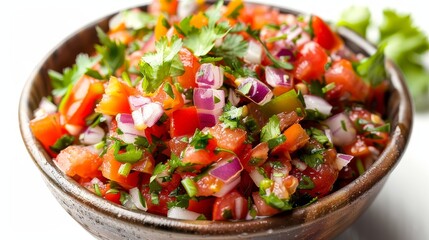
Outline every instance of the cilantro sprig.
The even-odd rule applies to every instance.
[[[119,69],[125,62],[126,45],[119,41],[115,41],[110,39],[103,30],[99,27],[95,28],[101,45],[95,45],[96,50],[102,57],[101,62],[103,66],[107,69],[107,73],[109,76],[114,74],[118,68]]]

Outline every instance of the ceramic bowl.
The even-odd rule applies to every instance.
[[[348,227],[367,209],[381,189],[389,175],[401,159],[409,139],[412,125],[412,106],[409,94],[402,75],[396,66],[392,62],[387,61],[387,68],[390,78],[391,86],[389,90],[388,105],[388,118],[391,124],[391,140],[376,162],[362,175],[346,186],[332,193],[309,206],[300,208],[272,217],[250,221],[228,222],[176,220],[143,212],[133,211],[107,201],[88,191],[71,178],[63,174],[55,165],[52,160],[33,136],[29,127],[29,120],[33,118],[33,113],[42,97],[48,95],[51,90],[50,83],[47,72],[49,68],[59,71],[68,66],[72,65],[77,54],[83,52],[89,53],[93,51],[93,46],[97,41],[95,26],[99,26],[106,30],[108,26],[110,15],[84,27],[58,45],[37,67],[30,77],[22,92],[19,108],[19,118],[22,137],[30,155],[50,190],[58,201],[71,216],[95,237],[102,239],[199,239],[203,238],[210,239],[327,239],[336,236]],[[375,51],[374,46],[351,31],[340,27],[339,32],[348,47],[354,51],[367,55]],[[297,12],[284,8],[279,8],[284,12],[297,14]],[[141,8],[146,9],[147,5]]]

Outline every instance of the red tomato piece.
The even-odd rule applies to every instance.
[[[322,19],[317,16],[313,16],[312,19],[312,26],[314,33],[315,36],[313,40],[323,47],[324,48],[330,51],[335,50],[339,48],[343,45],[343,43],[339,36],[331,30],[331,29]]]
[[[252,195],[253,200],[257,210],[257,215],[260,216],[271,216],[276,214],[280,212],[281,211],[267,204],[259,194],[258,192],[253,192]]]
[[[232,151],[239,155],[244,146],[244,143],[246,139],[246,131],[243,130],[238,128],[233,129],[224,127],[220,124],[218,124],[213,127],[209,129],[209,132],[216,140],[218,147]]]
[[[188,88],[193,88],[197,87],[197,85],[195,79],[196,74],[200,66],[200,64],[198,60],[188,49],[184,48],[182,48],[179,52],[179,57],[184,67],[185,73],[182,75],[177,77],[177,80],[183,88],[187,89]]]
[[[351,63],[348,60],[343,59],[334,62],[330,68],[326,71],[325,76],[326,84],[335,83],[335,87],[334,90],[339,92],[340,97],[350,93],[352,100],[364,101],[368,95],[369,91],[369,87],[355,72]]]
[[[119,113],[131,113],[131,111],[128,100],[128,96],[139,95],[136,89],[129,86],[124,82],[115,77],[111,77],[109,81],[108,85],[103,96],[101,100],[97,105],[95,111],[101,113],[109,115],[115,115]]]
[[[320,165],[315,169],[308,167],[302,172],[295,168],[291,170],[291,175],[297,177],[300,182],[306,180],[303,180],[303,176],[307,176],[311,180],[315,187],[311,189],[298,189],[296,190],[302,194],[308,194],[313,197],[322,197],[326,195],[331,191],[334,184],[338,176],[338,170],[334,169],[334,165],[324,164],[326,163]]]
[[[291,126],[285,130],[283,134],[286,136],[286,141],[280,145],[274,148],[272,151],[273,154],[278,154],[286,151],[289,152],[293,152],[302,147],[307,143],[310,138],[300,124],[296,123]]]
[[[192,199],[190,200],[189,201],[189,205],[187,209],[191,211],[199,213],[204,215],[207,219],[211,219],[212,217],[213,205],[215,201],[215,198],[211,197],[209,198],[201,199],[197,201]]]
[[[305,81],[317,80],[321,78],[325,71],[325,66],[328,61],[328,56],[325,51],[318,43],[314,42],[309,42],[299,47],[298,51],[299,50],[295,64],[294,74],[297,79]]]
[[[91,78],[87,76],[82,76],[73,87],[69,96],[65,101],[65,102],[59,109],[59,111],[65,118],[66,123],[75,125],[84,126],[86,117],[93,112],[94,107],[96,103],[101,97],[104,91],[103,83],[101,81]]]
[[[121,196],[121,193],[119,192],[109,192],[111,193],[106,193],[104,196],[105,199],[117,204],[121,204],[120,200]]]
[[[198,116],[196,107],[192,106],[190,107],[182,108],[175,111],[172,114],[170,125],[170,135],[172,138],[175,137],[187,135],[192,135],[195,131],[198,128],[199,124]]]
[[[61,125],[60,120],[60,115],[61,114],[57,113],[47,115],[42,118],[37,118],[30,121],[30,127],[33,133],[37,140],[41,142],[44,148],[49,152],[51,156],[56,155],[48,148],[56,143],[55,142],[66,132]]]
[[[245,218],[248,212],[247,199],[242,196],[241,194],[236,191],[233,191],[220,198],[216,198],[216,200],[213,206],[213,220],[227,220],[232,219],[237,220]]]
[[[103,160],[95,153],[86,147],[82,146],[72,145],[62,150],[58,155],[56,159],[58,167],[67,175],[72,177],[76,175],[85,178],[91,178],[95,177],[99,175],[99,168]]]
[[[101,171],[103,176],[108,179],[116,182],[126,189],[130,189],[137,186],[137,185],[139,178],[139,172],[131,172],[128,176],[124,176],[119,174],[119,167],[120,169],[122,163],[117,161],[114,156],[113,151],[113,149],[109,149],[107,153],[103,155],[103,160],[101,165],[100,168]]]

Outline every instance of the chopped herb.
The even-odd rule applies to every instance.
[[[179,51],[182,47],[182,40],[175,35],[171,38],[171,42],[168,41],[167,37],[163,37],[155,43],[156,53],[150,52],[145,54],[139,64],[141,73],[143,74],[143,78],[142,85],[144,91],[148,93],[154,92],[163,82],[167,77],[173,77],[182,75],[184,72],[184,68],[178,54]]]
[[[318,81],[310,81],[307,85],[309,92],[313,95],[318,96],[323,98],[324,97],[323,86],[322,82]]]
[[[116,160],[122,163],[135,163],[139,161],[143,155],[143,151],[132,144],[123,144],[119,141],[115,141],[114,146],[113,144],[114,154],[115,160]],[[124,151],[125,152],[120,152],[120,151]]]
[[[315,185],[311,178],[305,175],[303,175],[300,182],[299,181],[298,189],[309,190],[314,188],[315,186]]]
[[[194,181],[190,178],[186,178],[181,181],[181,182],[186,191],[189,196],[189,197],[193,197],[197,194],[198,190],[196,186]]]
[[[194,134],[191,139],[190,145],[194,147],[196,149],[205,149],[208,144],[208,140],[213,138],[213,136],[212,135],[208,133],[206,134],[202,132],[198,129],[197,128]]]
[[[202,214],[198,216],[196,220],[207,220],[207,217],[206,219],[205,215]]]
[[[167,92],[167,94],[171,99],[175,99],[175,94],[174,96],[173,90],[170,84],[171,83],[166,82],[168,83],[165,83],[163,89],[166,94]]]
[[[94,192],[95,194],[101,197],[102,197],[102,195],[99,185],[96,183],[93,184]]]
[[[118,174],[122,176],[126,177],[128,176],[130,172],[132,167],[131,163],[128,162],[126,163],[121,164],[120,168],[118,170]]]
[[[268,142],[268,141],[277,137],[281,134],[279,123],[280,125],[280,120],[277,115],[272,115],[274,116],[270,117],[268,123],[262,128],[261,133],[261,142]]]
[[[381,126],[373,128],[367,128],[364,130],[371,132],[380,132],[389,133],[390,131],[390,123],[386,123],[388,124],[385,124]]]
[[[357,73],[367,81],[372,86],[376,86],[380,84],[387,79],[387,73],[385,67],[385,59],[384,50],[387,44],[381,44],[373,55],[368,58],[363,59],[362,61],[358,63],[356,67]]]
[[[365,168],[363,164],[361,159],[359,158],[357,158],[356,161],[356,167],[358,171],[359,175],[363,175],[364,171],[365,173]]]
[[[187,194],[178,194],[179,187],[177,189],[171,192],[169,196],[174,197],[176,197],[176,200],[171,202],[169,202],[168,201],[167,206],[169,209],[173,207],[188,208],[189,204],[190,196]]]
[[[314,33],[313,24],[313,16],[311,15],[310,14],[308,23],[307,27],[304,28],[305,31],[310,35],[310,39],[313,39],[315,35]]]
[[[159,205],[159,194],[156,192],[151,192],[151,202],[155,205]]]
[[[85,73],[85,75],[86,75],[93,78],[100,80],[106,79],[100,74],[100,72],[98,71],[90,68],[89,67]]]
[[[233,217],[231,209],[227,208],[228,209],[223,209],[222,214],[222,218],[226,220],[234,218]]]
[[[335,82],[333,82],[328,84],[322,88],[322,91],[325,95],[328,91],[332,90],[336,87]]]
[[[58,153],[62,150],[73,144],[73,143],[75,139],[73,136],[67,134],[63,134],[54,144],[55,145],[50,146],[50,148],[53,152]]]
[[[313,168],[315,168],[324,162],[324,159],[323,154],[324,150],[322,149],[313,149],[311,153],[307,154],[302,154],[300,158],[303,161],[310,167]]]
[[[290,199],[281,199],[278,197],[273,193],[271,193],[271,194],[267,196],[265,195],[261,196],[265,202],[266,203],[271,206],[277,209],[284,211],[290,210],[293,208],[293,204],[288,200]]]
[[[216,57],[204,56],[202,57],[201,57],[200,61],[201,65],[203,63],[211,63],[218,62],[224,59],[222,58],[224,57]]]
[[[348,131],[347,128],[346,124],[344,120],[341,120],[341,126],[343,130],[347,132]]]
[[[280,135],[267,141],[269,149],[272,149],[280,145],[286,141],[286,136],[282,134],[280,134]]]
[[[332,61],[328,61],[325,65],[324,68],[326,72],[332,65],[334,63]]]
[[[220,115],[219,120],[221,122],[227,127],[233,129],[239,127],[240,123],[240,121],[243,115],[243,111],[244,107],[238,107],[238,108],[234,106],[229,102],[228,102],[223,109],[223,113]]]
[[[248,42],[244,39],[242,35],[236,34],[228,34],[224,39],[222,43],[219,47],[214,47],[213,52],[217,57],[230,58],[239,57],[243,57],[246,53],[248,46]]]
[[[313,138],[326,147],[332,147],[332,143],[330,142],[328,138],[322,130],[315,128],[312,127],[306,131],[309,136]]]
[[[97,26],[96,29],[98,37],[101,44],[95,46],[97,52],[102,56],[101,61],[102,65],[106,67],[108,71],[108,75],[113,75],[116,71],[118,69],[124,64],[125,60],[125,56],[126,48],[125,44],[118,41],[111,40],[101,28]]]

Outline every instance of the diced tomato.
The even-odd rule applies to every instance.
[[[120,42],[124,44],[128,44],[132,42],[134,39],[132,35],[125,29],[119,31],[109,32],[108,37],[109,35],[109,38],[115,41],[116,41]]]
[[[101,101],[97,105],[95,111],[101,113],[108,115],[115,115],[119,113],[131,113],[131,111],[128,100],[128,97],[131,96],[139,95],[136,89],[129,86],[124,82],[115,77],[111,77],[107,87]]]
[[[304,181],[307,185],[308,182],[302,177],[307,176],[315,186],[311,189],[298,189],[297,191],[301,194],[307,194],[313,197],[322,197],[326,195],[331,191],[334,184],[338,176],[338,170],[334,169],[334,166],[328,164],[322,163],[315,169],[308,167],[302,172],[295,168],[289,173],[297,178],[298,178],[300,182]]]
[[[216,193],[220,191],[220,190],[224,184],[220,179],[216,178],[211,175],[207,174],[201,178],[196,182],[197,190],[197,192],[196,196],[211,196]]]
[[[212,219],[213,203],[214,205],[215,199],[214,197],[208,197],[210,198],[199,199],[198,201],[193,199],[189,200],[189,205],[187,209],[191,211],[196,212],[202,214],[208,219]]]
[[[200,66],[200,64],[198,60],[188,49],[184,48],[182,48],[179,52],[179,57],[184,67],[185,71],[183,75],[177,77],[177,80],[183,88],[187,89],[188,88],[193,88],[197,87],[197,85],[195,79],[196,74]]]
[[[240,13],[242,12],[244,7],[243,0],[233,0],[229,2],[224,13],[224,16],[227,17],[231,17],[232,14],[236,14],[241,15]]]
[[[343,43],[339,36],[331,30],[331,29],[322,19],[317,16],[313,15],[312,20],[312,26],[314,33],[315,36],[313,40],[316,42],[324,48],[330,51],[338,49],[343,45]]]
[[[155,163],[155,162],[152,155],[149,151],[145,150],[143,154],[142,159],[136,163],[135,162],[132,166],[132,170],[145,173],[152,174],[154,169]]]
[[[201,169],[201,168],[210,164],[216,160],[212,151],[205,149],[196,149],[192,146],[188,146],[185,151],[184,158],[183,156],[182,162],[185,163],[189,163],[194,164],[197,169]]]
[[[268,158],[268,154],[269,150],[268,144],[265,142],[261,142],[261,143],[254,147],[254,148],[247,152],[243,158],[240,158],[242,164],[245,169],[250,172],[250,171],[256,167],[258,167],[265,163],[265,162]]]
[[[126,189],[130,189],[137,186],[137,185],[139,178],[139,172],[132,172],[127,176],[126,177],[120,174],[119,173],[119,168],[121,167],[122,163],[117,161],[114,156],[113,151],[113,149],[109,149],[106,154],[104,154],[102,159],[103,159],[100,169],[102,173],[103,176],[108,179],[116,182]]]
[[[272,151],[273,154],[278,154],[282,152],[293,152],[302,147],[307,143],[310,138],[300,124],[296,123],[291,126],[285,130],[283,134],[286,136],[286,141],[280,145],[274,148]]]
[[[53,114],[49,114],[41,118],[36,118],[30,121],[30,127],[33,133],[37,140],[41,142],[44,148],[49,152],[51,156],[55,155],[49,147],[55,144],[55,142],[66,132],[61,125],[60,120],[60,113],[55,113]]]
[[[260,216],[271,216],[276,214],[280,212],[281,211],[267,204],[259,194],[258,192],[253,192],[252,195],[253,200],[257,210],[257,215]]]
[[[120,200],[121,196],[121,193],[119,192],[108,192],[110,193],[106,193],[104,196],[105,199],[117,204],[121,204]]]
[[[168,21],[167,20],[163,14],[159,14],[156,26],[155,27],[154,32],[155,40],[157,41],[162,38],[160,37],[166,36],[166,35],[168,31],[167,27],[164,25],[164,21]]]
[[[347,60],[343,59],[334,62],[330,68],[326,71],[325,76],[326,84],[335,83],[335,87],[334,90],[339,91],[340,96],[344,96],[350,93],[352,100],[364,101],[368,95],[369,91],[369,87],[355,72],[351,63]]]
[[[190,21],[190,25],[197,28],[201,28],[208,25],[208,19],[203,12],[196,13],[198,14],[193,15]]]
[[[165,12],[169,14],[170,15],[175,15],[177,10],[178,4],[178,0],[159,0],[160,4],[160,8],[161,12]]]
[[[180,156],[181,152],[185,150],[187,148],[188,144],[186,141],[182,141],[182,138],[184,137],[174,137],[169,141],[168,145],[172,154],[175,154],[176,156]]]
[[[253,29],[257,29],[257,30],[261,29],[268,24],[276,24],[278,19],[279,12],[277,9],[273,9],[267,6],[257,5],[247,5],[242,11],[241,9],[238,19],[246,23],[250,23],[252,28]]]
[[[142,189],[142,195],[145,199],[146,204],[148,209],[148,212],[160,215],[167,216],[168,208],[168,203],[176,200],[176,197],[169,196],[171,192],[170,192],[165,189],[160,190],[162,191],[156,192],[157,198],[159,202],[156,204],[152,202],[152,195],[148,186],[147,186]]]
[[[328,61],[328,56],[325,51],[318,43],[314,42],[309,42],[299,47],[299,52],[298,53],[296,62],[294,64],[295,66],[294,71],[294,75],[297,79],[305,81],[317,80],[321,78],[325,71],[325,66]]]
[[[151,97],[152,101],[160,102],[163,106],[165,113],[169,116],[176,110],[182,108],[184,104],[184,101],[182,95],[177,89],[174,85],[167,82],[164,82],[155,92]],[[164,88],[165,84],[170,84],[172,90],[173,96],[173,98],[168,94],[164,91]]]
[[[188,135],[192,135],[199,126],[199,123],[197,111],[196,107],[192,106],[190,107],[182,108],[177,110],[172,113],[172,115],[170,123],[170,135],[172,138],[180,136]]]
[[[248,211],[247,200],[241,194],[236,191],[233,191],[220,198],[217,198],[214,204],[213,209],[213,220],[228,220],[232,219],[235,220],[244,219],[246,216]]]
[[[216,140],[218,147],[225,149],[230,150],[234,152],[238,155],[240,155],[240,151],[243,149],[245,140],[246,140],[246,131],[243,130],[238,128],[233,129],[224,127],[220,124],[218,124],[208,130],[209,132]]]
[[[72,145],[62,150],[58,155],[56,159],[57,165],[63,172],[72,177],[76,175],[85,178],[92,178],[100,175],[99,172],[99,168],[102,163],[102,159],[97,154],[92,152],[89,148],[82,146]]]
[[[65,117],[65,122],[68,124],[83,126],[85,125],[85,118],[93,112],[94,107],[96,103],[101,97],[104,91],[103,83],[101,81],[92,78],[85,75],[77,81],[77,82],[73,87],[67,99],[63,100],[66,101],[60,105],[59,111],[61,115]]]

